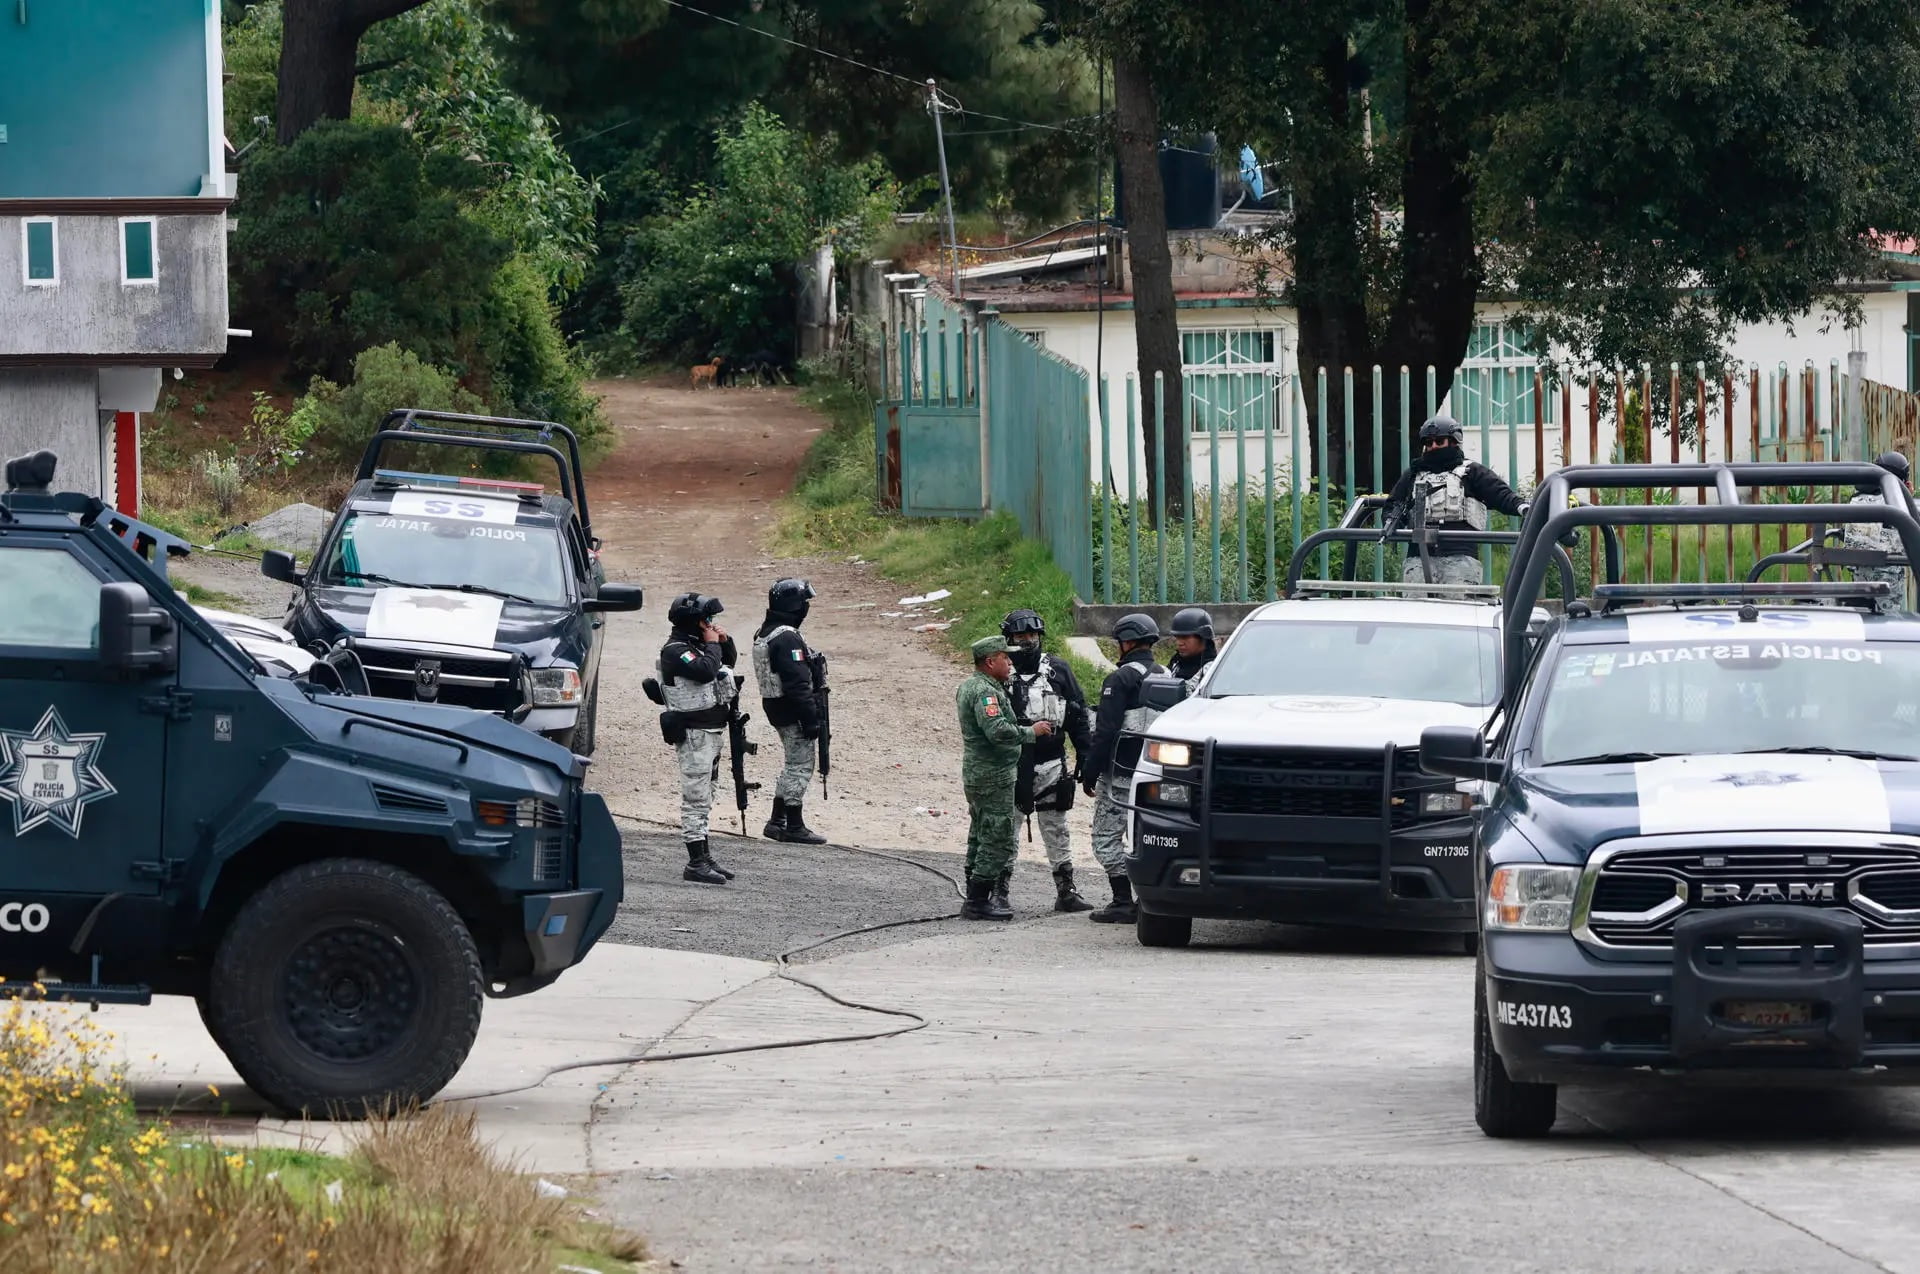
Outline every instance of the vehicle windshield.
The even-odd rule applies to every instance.
[[[1476,627],[1366,622],[1255,622],[1236,634],[1206,686],[1207,697],[1304,695],[1369,697],[1485,706],[1498,698],[1497,640],[1491,630]]]
[[[1590,758],[1811,750],[1899,757],[1920,754],[1920,645],[1861,641],[1856,625],[1853,639],[1630,643],[1567,648],[1551,672],[1533,760],[1542,765],[1567,764]]]
[[[562,545],[556,528],[409,514],[403,516],[377,511],[353,511],[318,572],[317,582],[326,586],[375,588],[392,585],[427,588],[481,587],[544,604],[567,604]]]

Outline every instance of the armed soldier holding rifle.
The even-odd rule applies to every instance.
[[[788,843],[823,844],[826,840],[806,826],[801,808],[813,775],[817,748],[822,778],[830,772],[829,725],[824,655],[813,651],[799,631],[815,591],[805,579],[782,579],[771,586],[765,620],[754,637],[753,660],[767,722],[774,726],[782,742],[785,763],[775,787],[773,814],[763,829],[764,837]]]
[[[734,876],[712,858],[708,840],[710,815],[724,733],[732,733],[735,744],[734,768],[737,792],[744,810],[743,770],[744,719],[737,707],[739,680],[734,671],[737,655],[734,639],[711,621],[724,610],[719,599],[690,591],[674,598],[667,613],[673,631],[659,654],[659,680],[644,683],[649,696],[667,707],[661,718],[663,737],[676,748],[681,772],[681,824],[689,858],[682,879],[698,883],[724,884]]]

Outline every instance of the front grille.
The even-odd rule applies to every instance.
[[[1317,818],[1381,818],[1384,762],[1382,753],[1338,754],[1282,750],[1219,748],[1214,761],[1211,809],[1213,813]]]
[[[446,814],[449,808],[446,800],[383,784],[373,784],[372,789],[377,805],[388,812],[439,815]]]
[[[1275,843],[1271,842],[1221,840],[1214,843],[1209,855],[1209,867],[1215,875],[1294,880],[1379,881],[1380,851],[1376,845],[1356,844]]]
[[[564,876],[566,865],[566,837],[563,829],[545,829],[535,835],[534,873],[536,879],[543,882],[558,881]]]
[[[435,702],[503,715],[512,713],[524,705],[525,698],[518,657],[504,652],[496,657],[474,656],[443,656],[437,652],[399,647],[385,647],[356,641],[354,649],[366,671],[372,691],[376,696],[411,700],[416,699],[416,670],[418,663],[428,660],[439,663],[439,686]]]
[[[1908,911],[1920,913],[1920,854],[1898,848],[1733,848],[1627,852],[1611,858],[1594,880],[1587,908],[1587,928],[1598,941],[1620,947],[1655,948],[1671,945],[1674,924],[1684,915],[1729,910],[1755,904],[1791,904],[1851,911],[1863,920],[1869,945],[1920,941],[1920,915],[1888,915]]]

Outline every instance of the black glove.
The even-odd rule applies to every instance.
[[[820,724],[816,721],[801,725],[801,732],[805,740],[816,741],[820,738],[822,731]]]
[[[1086,796],[1091,797],[1096,796],[1097,784],[1097,778],[1090,776],[1084,776],[1081,780],[1082,790]]]

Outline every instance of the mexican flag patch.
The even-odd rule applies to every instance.
[[[983,706],[986,717],[996,717],[1000,715],[1000,709],[996,696],[989,695],[982,698]]]

